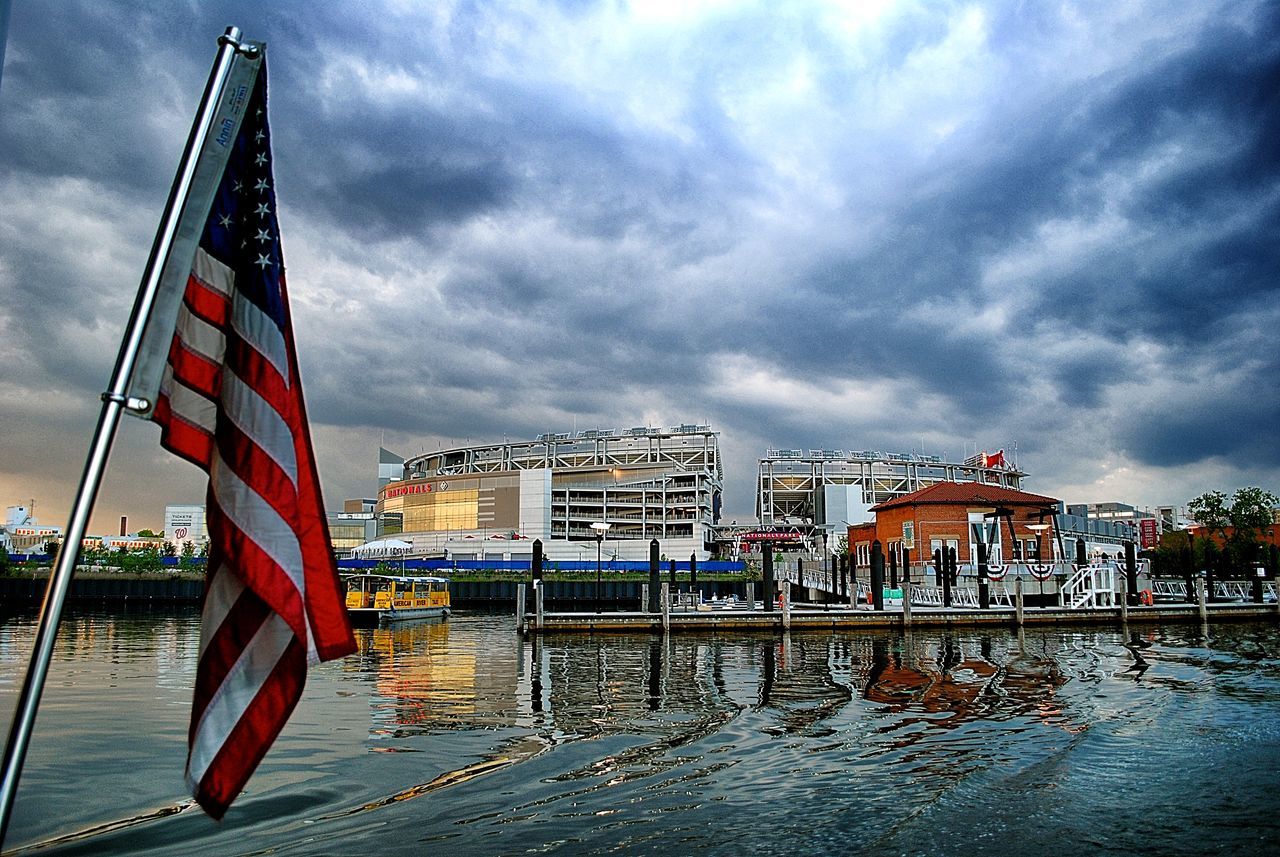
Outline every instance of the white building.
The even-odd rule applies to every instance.
[[[209,540],[206,522],[205,506],[201,504],[177,504],[165,506],[164,535],[166,540],[173,543],[181,554],[183,545],[189,542],[193,543],[198,547],[203,545]]]
[[[0,541],[10,553],[23,553],[42,552],[47,543],[60,541],[62,534],[61,527],[40,526],[35,518],[33,506],[22,506],[16,505],[7,507],[4,526],[0,528]]]

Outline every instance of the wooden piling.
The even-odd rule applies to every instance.
[[[658,613],[660,608],[657,602],[660,594],[659,585],[660,580],[659,555],[659,541],[654,537],[650,542],[649,563],[649,586],[647,604],[647,613]]]
[[[540,631],[545,627],[544,620],[544,581],[540,579],[534,582],[535,615],[536,617],[535,622],[537,630]]]
[[[872,609],[881,613],[884,609],[883,590],[885,557],[880,541],[877,539],[872,542],[869,574]]]
[[[785,632],[790,630],[791,624],[791,582],[784,580],[781,584],[780,592],[781,596],[782,627]]]
[[[1015,578],[1015,606],[1016,624],[1020,629],[1024,624],[1024,597],[1021,578]]]
[[[765,612],[770,612],[774,609],[775,587],[773,556],[773,543],[766,541],[761,543],[762,551],[762,607]]]

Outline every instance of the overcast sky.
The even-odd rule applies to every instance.
[[[1263,2],[584,2],[138,3],[14,1],[0,89],[0,493],[5,506],[35,499],[42,524],[64,525],[129,310],[219,34],[230,23],[269,43],[270,111],[283,242],[305,388],[327,504],[375,493],[378,445],[406,455],[449,445],[587,428],[708,423],[721,434],[727,517],[753,516],[756,461],[767,447],[869,449],[947,455],[1015,448],[1028,490],[1075,502],[1179,503],[1206,490],[1280,486],[1280,4]],[[165,503],[203,502],[203,474],[160,449],[154,425],[124,422],[92,529],[160,527]]]

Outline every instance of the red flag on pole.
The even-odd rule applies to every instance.
[[[189,737],[187,780],[201,806],[216,819],[222,817],[278,735],[301,696],[308,664],[348,655],[355,647],[331,548],[301,390],[282,259],[270,149],[265,60],[261,52],[255,57],[238,56],[200,178],[186,208],[130,385],[130,396],[155,404],[147,415],[162,427],[161,445],[208,472],[207,512],[210,542],[197,675]]]

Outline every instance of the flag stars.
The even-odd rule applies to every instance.
[[[259,166],[265,165],[268,159],[265,152],[260,152],[255,159],[255,164]]]
[[[270,212],[269,206],[264,202],[259,204],[255,210],[255,212],[258,216],[263,217],[267,216]]]
[[[233,185],[232,189],[234,193],[239,194],[243,192],[243,183],[237,179]]]
[[[259,192],[259,193],[263,193],[269,188],[269,184],[265,178],[261,178],[263,179],[259,179],[255,186],[255,190]]]
[[[219,217],[219,224],[225,229],[230,229],[232,225],[233,221],[230,215],[224,214]]]
[[[271,236],[268,230],[263,229],[259,229],[256,236],[256,240],[260,242],[267,243],[271,241]]]
[[[260,128],[255,135],[255,142],[262,142],[265,136],[264,132]]]
[[[268,255],[259,254],[256,262],[254,263],[264,270],[272,265],[272,263]]]

